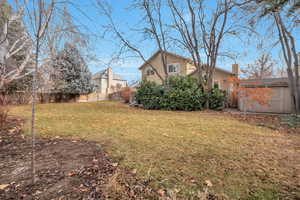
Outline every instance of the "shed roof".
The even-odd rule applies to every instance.
[[[280,77],[282,78],[275,78],[257,79],[243,79],[240,84],[245,87],[288,87],[288,78],[284,77]]]

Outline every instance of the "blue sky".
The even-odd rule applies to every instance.
[[[81,29],[92,35],[91,40],[91,53],[95,55],[98,61],[92,61],[88,63],[89,65],[90,71],[94,73],[108,67],[104,63],[108,62],[113,54],[115,52],[119,49],[120,45],[115,38],[112,38],[110,34],[106,34],[106,39],[100,39],[99,36],[103,34],[103,29],[102,25],[107,22],[105,17],[100,14],[94,3],[94,0],[76,0],[74,2],[77,8],[70,6],[70,10],[74,18],[74,23],[89,28],[87,29]],[[146,57],[150,57],[157,49],[155,43],[145,40],[143,40],[141,36],[131,29],[141,27],[144,25],[139,23],[142,15],[138,10],[128,9],[131,5],[132,0],[105,0],[111,4],[113,19],[119,29],[124,33],[125,37],[131,40],[134,44],[138,44],[143,53]],[[218,61],[218,67],[228,70],[231,70],[231,64],[238,63],[243,67],[254,62],[260,52],[256,47],[258,42],[257,38],[251,38],[246,34],[241,34],[239,39],[236,37],[227,38],[223,44],[223,49],[227,50],[236,57],[235,59],[221,58]],[[136,57],[125,58],[122,62],[112,64],[111,66],[115,72],[129,81],[132,80],[140,80],[140,74],[138,67],[143,63],[141,59]],[[272,49],[270,51],[274,59],[278,60],[278,65],[282,66],[279,61],[280,55],[279,47],[270,48],[275,40],[267,33],[263,39],[266,49]],[[216,1],[207,0],[207,13],[210,13],[210,9],[214,7],[214,2]],[[164,19],[167,23],[171,23],[170,13],[165,11]],[[169,51],[176,53],[183,54],[179,49],[172,47]],[[266,25],[263,24],[257,31],[262,32]],[[299,44],[299,38],[296,38]],[[297,34],[300,34],[299,29]]]
[[[139,36],[134,33],[128,29],[131,28],[138,27],[141,19],[141,13],[136,10],[127,10],[131,5],[131,0],[109,0],[110,4],[112,8],[112,15],[115,22],[119,29],[124,32],[125,37],[129,39],[135,41],[132,43],[136,44],[140,42],[144,45],[140,46],[143,53],[146,57],[150,57],[157,49],[155,42],[145,41],[141,42]],[[106,68],[101,62],[105,62],[109,61],[111,56],[118,48],[118,44],[113,44],[112,41],[106,41],[101,39],[99,40],[95,40],[94,45],[93,43],[95,53],[100,60],[99,64],[94,62],[90,64],[90,70],[93,72]],[[144,62],[139,58],[126,58],[124,62],[121,62],[112,66],[113,70],[120,75],[128,80],[140,80],[140,72],[137,68]],[[86,1],[81,0],[82,3],[78,3],[85,5],[87,10],[93,21],[88,20],[84,18],[84,23],[89,24],[93,30],[98,21],[98,29],[99,33],[102,31],[100,25],[106,23],[105,17],[100,15],[95,7],[88,4],[82,2]],[[219,66],[224,69],[231,70],[231,64],[236,62],[232,60],[230,61],[226,60],[220,62]],[[180,54],[180,50],[171,47],[170,51]],[[166,13],[165,19],[170,23],[171,18]]]
[[[131,0],[107,0],[111,5],[113,13],[112,12],[113,19],[120,30],[124,32],[125,37],[134,41],[135,44],[140,42],[142,51],[146,57],[150,57],[157,50],[155,42],[141,41],[139,35],[129,30],[129,28],[141,27],[139,23],[142,15],[137,10],[128,10],[131,4]],[[231,65],[234,63],[240,63],[242,68],[254,62],[254,61],[261,52],[257,47],[258,39],[254,37],[250,39],[247,34],[241,34],[239,39],[231,37],[226,39],[223,44],[223,49],[227,50],[237,58],[233,59],[230,59],[222,57],[218,60],[218,67],[228,70],[231,70]],[[143,62],[138,58],[126,58],[125,62],[116,64],[112,66],[113,70],[128,80],[136,80],[140,79],[140,73],[138,68]],[[99,59],[105,62],[109,61],[111,55],[119,46],[118,44],[114,44],[114,38],[110,41],[98,40],[94,42],[94,51]],[[101,24],[105,23],[105,17],[101,16],[94,7],[87,4],[85,9],[94,22],[91,22],[91,29],[98,27],[100,33],[101,31],[100,23]],[[268,34],[262,38],[264,45],[271,53],[273,57],[278,63],[279,66],[282,66],[280,59],[279,47],[271,47],[275,39]],[[90,63],[90,70],[93,72],[106,68],[103,64],[99,63]],[[210,12],[210,8],[214,8],[214,1],[207,1],[207,11]],[[164,16],[167,23],[171,23],[168,11],[166,11]],[[172,48],[169,50],[176,53],[180,53],[180,49]],[[258,30],[262,32],[266,24],[263,24]],[[82,0],[79,4],[83,4],[87,1]],[[94,25],[95,22],[100,26]]]
[[[108,33],[104,39],[91,37],[91,45],[94,53],[99,61],[90,61],[89,66],[90,70],[94,73],[103,69],[107,68],[106,63],[110,62],[112,55],[119,49],[119,45]],[[88,2],[84,0],[79,0],[75,3],[89,16],[87,17],[83,16],[79,13],[77,9],[71,9],[73,16],[75,16],[74,20],[81,24],[85,24],[89,29],[94,34],[98,36],[102,35],[103,30],[102,25],[107,22],[104,16],[100,15],[99,11],[92,2]],[[128,27],[138,23],[139,19],[138,14],[131,11],[127,11],[131,4],[130,1],[124,0],[111,0],[110,3],[112,7],[113,15],[114,20],[119,28],[124,31],[128,30]],[[138,68],[142,63],[141,59],[133,58],[129,58],[124,61],[110,65],[113,69],[114,72],[120,75],[128,81],[133,80],[140,80],[140,74]],[[145,53],[150,55],[148,50],[146,50]]]

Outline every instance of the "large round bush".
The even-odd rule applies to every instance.
[[[164,86],[164,87],[153,82],[142,82],[140,86],[137,91],[136,98],[139,103],[143,104],[145,109],[151,109],[174,110],[184,110],[189,111],[198,110],[202,110],[205,102],[206,98],[201,87],[200,89],[197,83],[197,80],[191,77],[186,77],[174,76],[170,77],[168,86]]]

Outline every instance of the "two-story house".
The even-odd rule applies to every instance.
[[[197,72],[196,68],[191,59],[178,55],[169,52],[165,52],[165,55],[167,55],[167,69],[169,75],[192,76],[197,77]],[[156,69],[160,76],[164,77],[165,75],[164,68],[161,59],[161,55],[162,57],[161,51],[157,51],[154,55],[149,58],[143,65],[138,68],[141,70],[142,76],[142,80],[153,81],[160,84],[163,82],[161,80],[154,71],[149,65],[149,62]],[[237,76],[239,73],[239,64],[232,64],[232,72],[219,68],[215,69],[213,80],[213,83],[218,85],[220,89],[227,91],[229,93],[232,87],[228,79],[233,76]]]

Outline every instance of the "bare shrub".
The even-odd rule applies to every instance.
[[[1,94],[0,97],[0,130],[2,130],[4,128],[7,121],[9,110],[7,106],[7,96],[3,94]]]
[[[0,106],[3,106],[8,104],[8,98],[6,94],[5,93],[1,93],[0,96]]]
[[[14,98],[14,102],[16,105],[20,105],[29,104],[31,99],[31,95],[30,92],[17,92],[16,94],[15,92]]]
[[[0,109],[0,130],[2,130],[4,128],[7,121],[9,110],[6,106],[2,106],[1,104]]]
[[[126,102],[124,103],[129,103],[131,98],[133,94],[133,91],[131,87],[124,87],[121,92],[121,95],[122,99]]]

